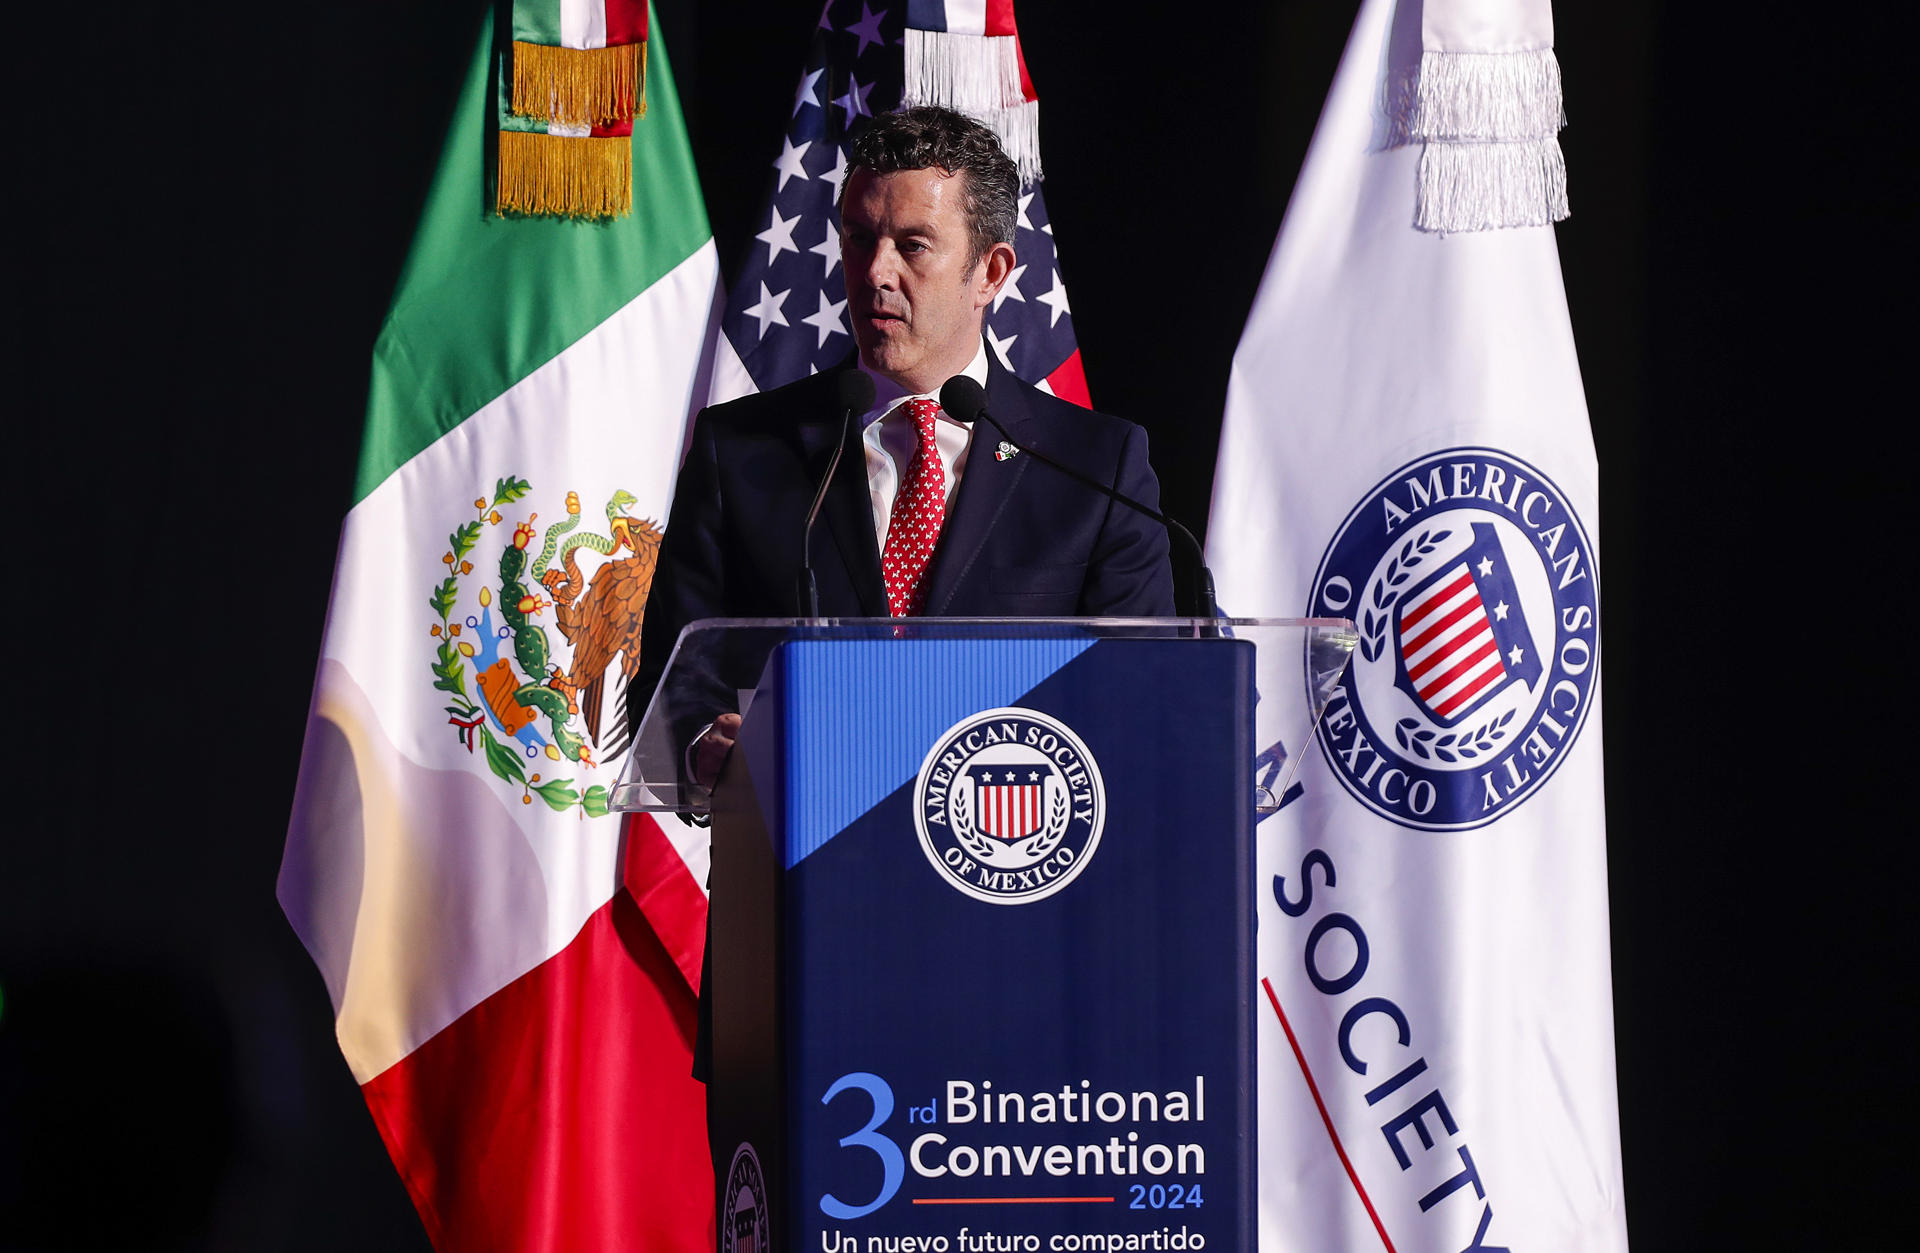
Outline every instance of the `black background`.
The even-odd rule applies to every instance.
[[[8,465],[11,705],[0,911],[0,1243],[44,1248],[425,1249],[425,1239],[333,1042],[326,990],[277,910],[273,887],[377,328],[419,210],[476,29],[480,0],[410,5],[341,0],[325,5],[144,6],[15,35]],[[1909,1136],[1896,1111],[1913,1100],[1912,984],[1895,931],[1912,841],[1905,610],[1910,591],[1908,390],[1893,377],[1912,331],[1912,150],[1894,138],[1896,43],[1853,8],[1764,25],[1740,8],[1619,0],[1558,13],[1574,216],[1557,230],[1602,473],[1610,884],[1625,1196],[1636,1250],[1845,1247],[1899,1211]],[[1169,508],[1204,519],[1228,364],[1355,9],[1351,2],[1145,7],[1029,0],[1020,29],[1044,107],[1048,191],[1095,399],[1149,426]],[[660,27],[674,62],[724,266],[750,242],[816,7],[810,0],[660,1]]]

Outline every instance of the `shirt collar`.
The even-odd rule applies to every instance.
[[[873,381],[875,388],[875,405],[862,416],[861,423],[863,427],[869,425],[894,409],[905,400],[923,398],[939,401],[939,390],[922,393],[909,393],[899,384],[871,370],[856,351],[855,359],[857,367]],[[986,344],[983,338],[978,344],[974,357],[961,373],[985,387],[989,370]]]

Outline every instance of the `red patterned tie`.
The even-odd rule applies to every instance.
[[[934,439],[938,403],[930,399],[912,399],[903,406],[916,429],[917,447],[894,499],[882,558],[883,572],[891,616],[913,616],[922,612],[923,590],[922,580],[938,541],[945,513],[945,474]]]

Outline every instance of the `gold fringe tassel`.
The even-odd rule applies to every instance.
[[[499,134],[499,165],[496,183],[496,210],[501,213],[541,214],[585,218],[622,217],[632,211],[632,150],[630,137],[568,137],[536,132],[502,130]]]
[[[586,49],[558,47],[515,41],[512,46],[512,88],[510,106],[514,114],[569,126],[610,125],[644,116],[645,43]]]

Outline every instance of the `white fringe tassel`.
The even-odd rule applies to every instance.
[[[1021,185],[1027,187],[1042,181],[1044,175],[1040,154],[1038,115],[1039,101],[1025,101],[1017,107],[1001,110],[992,115],[978,119],[994,131],[1004,151],[1018,168]]]
[[[1388,79],[1386,109],[1399,142],[1443,140],[1447,141],[1512,142],[1549,137],[1566,125],[1560,68],[1551,48],[1526,52],[1485,54],[1425,52],[1417,69],[1396,71]]]
[[[1420,164],[1415,225],[1421,230],[1443,233],[1469,232],[1511,227],[1548,225],[1569,216],[1565,162],[1557,137],[1520,142],[1471,143],[1427,142]]]
[[[1043,178],[1038,137],[1038,102],[1025,100],[1020,83],[1017,38],[1010,36],[976,36],[910,29],[905,30],[904,56],[905,72],[904,106],[934,104],[966,114],[993,130],[1007,154],[1017,164],[1023,187]]]
[[[1016,38],[1011,36],[977,36],[907,29],[904,46],[905,79],[903,104],[937,104],[975,117],[1022,103]]]
[[[1452,232],[1547,224],[1568,217],[1565,163],[1556,135],[1566,123],[1560,68],[1551,48],[1512,53],[1425,52],[1417,68],[1392,72],[1384,87],[1391,146],[1425,143],[1419,171],[1416,225],[1428,231]]]

